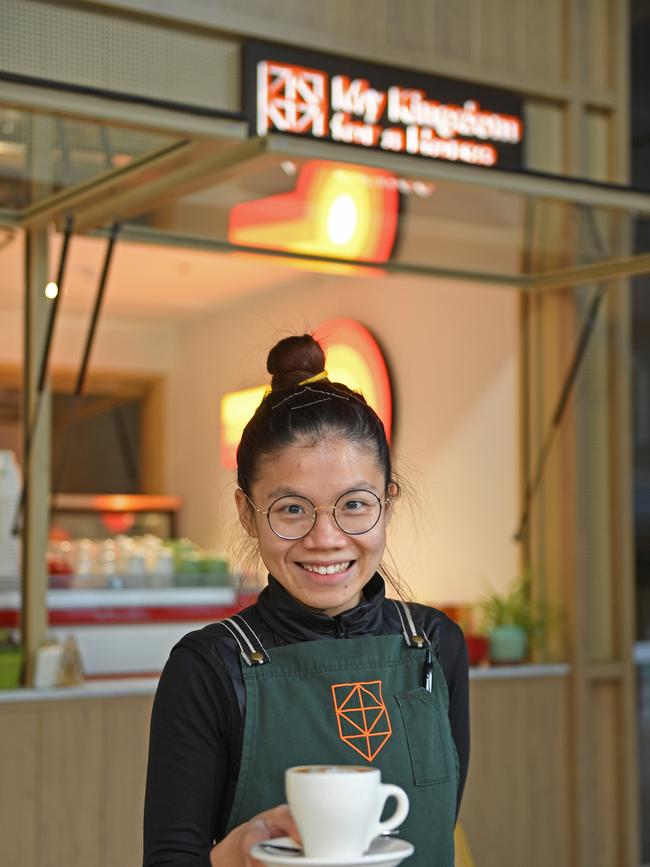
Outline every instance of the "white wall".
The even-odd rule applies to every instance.
[[[393,524],[391,548],[403,578],[409,582],[417,598],[442,603],[469,601],[483,594],[486,580],[503,587],[517,571],[517,550],[511,539],[517,519],[517,295],[511,290],[416,278],[351,279],[305,274],[299,288],[278,289],[265,295],[249,296],[225,310],[179,328],[179,357],[170,390],[172,403],[169,466],[170,489],[187,497],[185,533],[205,546],[229,547],[232,538],[234,474],[219,466],[219,400],[225,392],[268,382],[264,361],[268,350],[279,337],[312,329],[326,319],[342,315],[354,317],[371,329],[384,346],[393,371],[397,406],[395,447],[398,465],[418,495],[413,507],[418,519],[414,525],[408,505],[403,501]]]
[[[168,374],[174,369],[177,356],[177,327],[166,323],[131,321],[101,317],[91,360],[92,369]],[[58,321],[54,335],[50,366],[77,369],[80,363],[88,325],[88,317],[66,315]],[[0,309],[0,364],[22,365],[23,339],[23,312],[16,310]]]
[[[206,547],[231,548],[236,521],[233,505],[234,475],[219,465],[219,402],[225,392],[266,382],[265,361],[268,350],[279,337],[308,330],[335,316],[352,316],[370,328],[384,346],[393,372],[397,411],[395,446],[398,467],[416,492],[415,503],[401,502],[391,532],[391,549],[401,573],[420,599],[444,603],[469,601],[483,594],[486,581],[503,587],[517,571],[517,550],[511,539],[517,520],[517,378],[516,363],[517,309],[514,291],[418,278],[337,278],[308,273],[265,294],[246,295],[241,301],[180,324],[102,319],[92,360],[93,368],[159,373],[168,377],[166,491],[186,497],[183,532]],[[66,315],[57,331],[53,364],[75,366],[80,359],[87,318]],[[22,338],[21,314],[3,309],[0,313],[0,362],[19,363]]]

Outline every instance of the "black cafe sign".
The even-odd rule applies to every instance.
[[[256,134],[262,136],[274,132],[486,167],[503,166],[518,167],[522,164],[522,99],[512,92],[383,66],[363,64],[353,60],[256,42],[247,42],[244,48],[243,104]]]

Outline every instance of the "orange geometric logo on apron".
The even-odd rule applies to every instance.
[[[387,709],[382,698],[382,685],[380,680],[375,681],[337,684],[331,686],[340,738],[368,761],[372,761],[384,746],[393,733]]]

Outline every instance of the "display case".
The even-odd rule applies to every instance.
[[[222,552],[203,550],[189,539],[177,538],[182,501],[179,497],[158,495],[85,495],[63,494],[55,497],[53,503],[48,554],[49,586],[54,589],[181,587],[230,586],[229,558]]]
[[[47,596],[49,633],[62,640],[68,633],[75,636],[88,677],[159,674],[173,645],[187,632],[231,615],[255,599],[256,590],[242,589],[239,577],[232,574],[226,554],[202,549],[188,539],[178,538],[183,500],[173,496],[123,495],[84,495],[60,494],[53,501],[48,559],[49,588]],[[20,600],[17,575],[13,586],[0,588],[0,627],[18,628]]]
[[[51,523],[52,530],[61,532],[72,538],[89,538],[106,539],[121,534],[131,537],[153,534],[163,539],[178,537],[179,520],[183,500],[179,497],[165,495],[59,494],[53,497]]]

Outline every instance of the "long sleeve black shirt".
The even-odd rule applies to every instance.
[[[245,705],[245,694],[236,647],[224,628],[214,624],[186,635],[173,649],[162,674],[154,701],[151,723],[144,821],[144,867],[210,867],[209,854],[214,843],[224,837],[240,766]],[[305,641],[400,633],[400,620],[393,603],[385,598],[383,580],[376,574],[364,588],[364,597],[357,607],[333,617],[311,611],[292,598],[272,576],[255,604],[240,612],[267,648]],[[466,645],[461,629],[441,611],[410,603],[415,619],[430,638],[433,628],[439,629],[439,661],[448,687],[450,727],[460,760],[459,807],[467,772],[469,757],[469,695]]]

